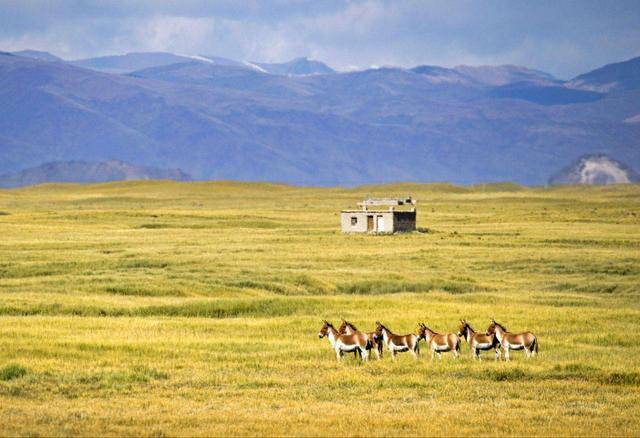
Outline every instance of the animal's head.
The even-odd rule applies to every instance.
[[[460,322],[459,330],[457,334],[460,337],[466,337],[469,327],[466,321],[461,319]]]
[[[496,333],[496,328],[498,328],[502,331],[505,332],[508,330],[504,326],[497,322],[493,319],[491,319],[490,324],[487,330],[487,335],[491,335]]]
[[[426,340],[427,330],[427,328],[425,324],[423,323],[418,323],[417,332],[418,339],[422,339]]]
[[[350,322],[342,319],[342,323],[340,327],[340,333],[343,334],[353,334],[358,331],[358,330],[355,325],[354,325]]]
[[[328,321],[324,320],[322,322],[323,324],[319,332],[318,333],[318,337],[321,338],[322,338],[328,335],[330,328],[334,328],[333,327]]]
[[[347,328],[347,321],[346,321],[343,319],[340,326],[339,325],[338,332],[341,334],[346,334]]]
[[[374,337],[376,340],[382,337],[383,330],[387,330],[385,329],[387,328],[378,321],[376,321],[376,327],[374,333]]]

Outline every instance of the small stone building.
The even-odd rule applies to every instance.
[[[407,232],[416,231],[416,201],[410,197],[406,198],[369,198],[357,204],[362,208],[355,210],[345,210],[341,211],[341,224],[342,232],[347,233],[384,233]],[[380,207],[388,207],[386,210]]]

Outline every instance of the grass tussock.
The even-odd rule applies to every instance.
[[[0,368],[0,381],[7,381],[24,377],[27,373],[27,369],[21,365],[17,364],[9,364]]]

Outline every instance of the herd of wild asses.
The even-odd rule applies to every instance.
[[[461,338],[466,340],[475,359],[480,359],[480,351],[486,351],[495,350],[495,359],[500,360],[502,349],[506,362],[510,359],[509,350],[523,350],[528,358],[537,354],[538,350],[538,343],[537,338],[532,332],[514,333],[509,332],[506,327],[492,319],[486,332],[477,332],[464,320],[460,320],[460,325],[458,333],[438,334],[422,323],[418,324],[417,333],[402,335],[394,334],[388,327],[377,321],[374,332],[361,332],[352,324],[344,319],[338,330],[325,319],[318,334],[320,338],[327,336],[336,354],[336,358],[340,361],[344,352],[353,352],[365,362],[368,358],[372,350],[380,360],[385,346],[395,361],[396,353],[410,351],[417,359],[420,351],[419,341],[424,340],[431,351],[431,360],[437,353],[441,360],[443,352],[451,352],[455,358],[459,357]]]

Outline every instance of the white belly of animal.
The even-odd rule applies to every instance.
[[[522,344],[507,344],[506,346],[510,349],[515,350],[519,350],[524,348],[524,345]]]
[[[397,345],[393,343],[390,343],[390,346],[392,350],[399,351],[404,351],[408,350],[408,347],[404,345]]]
[[[436,351],[449,351],[450,349],[449,345],[436,345],[435,348]]]
[[[348,345],[341,342],[338,345],[341,350],[346,351],[352,351],[356,349],[357,347],[358,346],[354,344],[352,345]]]
[[[492,348],[490,343],[476,343],[474,347],[474,348],[484,350]]]

